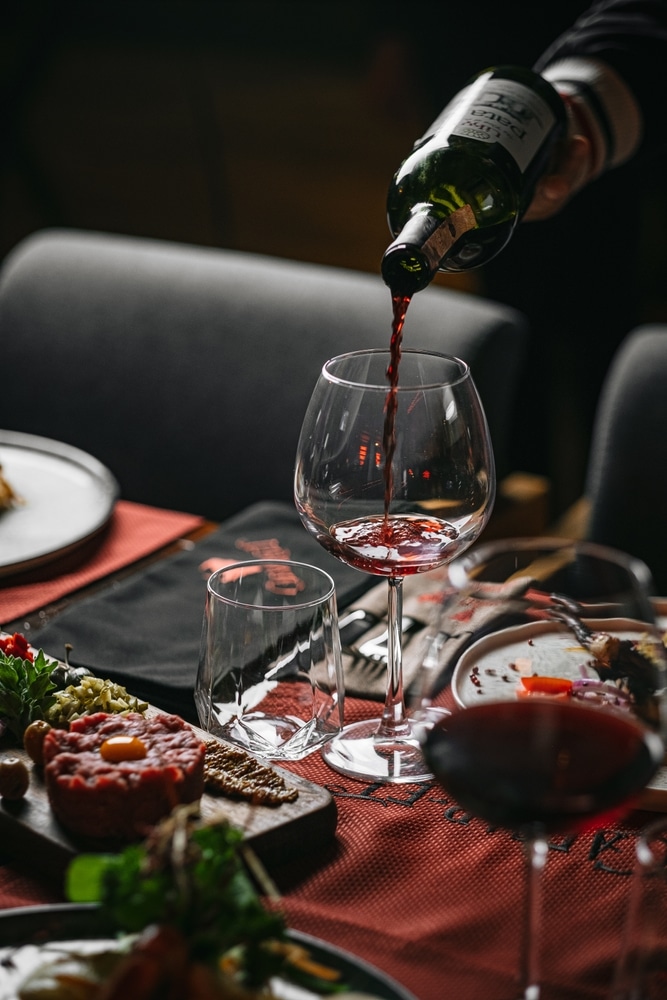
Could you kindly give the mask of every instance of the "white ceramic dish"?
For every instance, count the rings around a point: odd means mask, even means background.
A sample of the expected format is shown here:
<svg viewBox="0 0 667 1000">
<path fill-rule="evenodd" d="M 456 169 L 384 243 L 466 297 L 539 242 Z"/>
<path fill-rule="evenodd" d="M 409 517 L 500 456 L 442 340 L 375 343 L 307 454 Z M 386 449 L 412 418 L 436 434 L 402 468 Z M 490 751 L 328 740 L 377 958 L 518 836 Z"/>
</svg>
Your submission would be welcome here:
<svg viewBox="0 0 667 1000">
<path fill-rule="evenodd" d="M 14 431 L 0 430 L 0 463 L 4 476 L 23 503 L 0 513 L 0 578 L 28 570 L 64 555 L 91 538 L 107 524 L 119 494 L 118 484 L 111 472 L 99 461 L 81 450 L 60 442 Z"/>
<path fill-rule="evenodd" d="M 452 677 L 452 692 L 460 707 L 469 707 L 485 700 L 516 699 L 522 673 L 576 680 L 585 675 L 598 680 L 598 675 L 591 665 L 593 656 L 581 646 L 569 628 L 558 622 L 542 621 L 507 628 L 490 634 L 474 642 L 459 659 Z M 643 632 L 642 623 L 626 619 L 587 620 L 587 628 L 608 632 L 620 638 L 637 639 Z"/>
</svg>

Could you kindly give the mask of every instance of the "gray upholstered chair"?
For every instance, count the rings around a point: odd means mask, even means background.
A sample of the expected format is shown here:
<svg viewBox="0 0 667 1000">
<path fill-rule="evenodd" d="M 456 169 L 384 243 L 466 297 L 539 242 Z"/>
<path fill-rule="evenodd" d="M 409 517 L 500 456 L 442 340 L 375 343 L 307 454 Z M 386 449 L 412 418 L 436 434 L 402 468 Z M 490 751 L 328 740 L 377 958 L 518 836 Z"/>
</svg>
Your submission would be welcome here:
<svg viewBox="0 0 667 1000">
<path fill-rule="evenodd" d="M 301 420 L 321 366 L 329 356 L 353 349 L 389 345 L 391 298 L 379 276 L 250 254 L 78 231 L 47 230 L 28 237 L 8 256 L 0 274 L 0 354 L 3 376 L 0 398 L 0 427 L 46 436 L 78 446 L 104 462 L 116 475 L 125 499 L 196 512 L 220 520 L 262 498 L 291 500 L 294 457 Z M 409 308 L 404 345 L 458 354 L 470 363 L 489 419 L 500 475 L 505 472 L 510 413 L 527 334 L 524 318 L 512 309 L 456 291 L 434 287 L 417 295 Z"/>
<path fill-rule="evenodd" d="M 588 510 L 585 534 L 591 540 L 618 548 L 644 560 L 652 571 L 657 592 L 667 596 L 667 325 L 645 325 L 631 332 L 619 348 L 609 369 L 598 405 L 585 491 Z"/>
</svg>

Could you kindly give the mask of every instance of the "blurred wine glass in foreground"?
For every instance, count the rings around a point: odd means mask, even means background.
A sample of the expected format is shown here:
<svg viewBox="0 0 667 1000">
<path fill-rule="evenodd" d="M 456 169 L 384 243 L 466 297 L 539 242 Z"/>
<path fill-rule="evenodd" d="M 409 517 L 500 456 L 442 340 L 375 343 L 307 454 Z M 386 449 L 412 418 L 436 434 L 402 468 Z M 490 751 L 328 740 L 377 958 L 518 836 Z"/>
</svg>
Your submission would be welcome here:
<svg viewBox="0 0 667 1000">
<path fill-rule="evenodd" d="M 452 563 L 448 573 L 459 603 L 467 604 L 467 612 L 484 624 L 484 633 L 461 654 L 451 678 L 455 710 L 423 734 L 425 759 L 436 778 L 462 807 L 493 825 L 520 834 L 525 841 L 527 864 L 527 905 L 518 996 L 526 1000 L 538 1000 L 540 993 L 538 958 L 541 905 L 540 875 L 547 857 L 547 838 L 553 834 L 585 831 L 619 819 L 630 810 L 664 759 L 664 728 L 665 648 L 655 626 L 650 599 L 650 575 L 644 564 L 604 547 L 562 540 L 546 541 L 525 539 L 483 545 Z M 436 675 L 427 663 L 422 683 L 426 703 L 432 693 L 427 688 Z"/>
<path fill-rule="evenodd" d="M 663 1000 L 667 995 L 667 818 L 663 816 L 655 820 L 642 830 L 636 844 L 636 858 L 622 943 L 614 978 L 608 1000 Z"/>
<path fill-rule="evenodd" d="M 434 569 L 464 550 L 476 539 L 489 518 L 495 493 L 494 465 L 488 427 L 468 366 L 457 358 L 419 351 L 403 351 L 399 367 L 389 350 L 367 350 L 339 356 L 325 363 L 305 416 L 298 446 L 295 479 L 295 502 L 305 526 L 325 549 L 352 567 L 388 579 L 388 685 L 382 717 L 349 725 L 324 748 L 323 755 L 332 768 L 356 779 L 392 782 L 418 781 L 428 777 L 415 730 L 405 708 L 401 660 L 402 582 L 405 576 Z"/>
</svg>

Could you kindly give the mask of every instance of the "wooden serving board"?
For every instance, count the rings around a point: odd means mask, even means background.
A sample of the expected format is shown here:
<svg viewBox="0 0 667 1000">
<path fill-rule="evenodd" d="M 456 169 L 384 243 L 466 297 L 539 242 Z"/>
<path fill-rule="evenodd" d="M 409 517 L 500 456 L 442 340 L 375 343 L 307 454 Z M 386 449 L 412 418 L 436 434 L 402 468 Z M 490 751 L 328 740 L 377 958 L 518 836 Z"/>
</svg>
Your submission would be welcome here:
<svg viewBox="0 0 667 1000">
<path fill-rule="evenodd" d="M 276 806 L 258 805 L 221 795 L 205 793 L 201 801 L 201 814 L 204 819 L 225 818 L 233 825 L 244 831 L 246 840 L 263 862 L 270 865 L 271 860 L 284 860 L 292 854 L 303 853 L 305 844 L 321 846 L 332 838 L 336 828 L 337 812 L 334 800 L 325 789 L 280 768 L 274 768 L 284 779 L 287 786 L 298 790 L 297 800 Z M 33 764 L 25 751 L 13 748 L 2 752 L 2 756 L 19 756 L 26 764 L 30 773 L 30 787 L 24 799 L 11 802 L 0 797 L 0 845 L 4 851 L 45 874 L 59 879 L 74 855 L 87 851 L 119 850 L 123 845 L 76 837 L 62 827 L 51 812 L 41 768 Z M 192 725 L 204 741 L 209 742 L 215 738 Z"/>
</svg>

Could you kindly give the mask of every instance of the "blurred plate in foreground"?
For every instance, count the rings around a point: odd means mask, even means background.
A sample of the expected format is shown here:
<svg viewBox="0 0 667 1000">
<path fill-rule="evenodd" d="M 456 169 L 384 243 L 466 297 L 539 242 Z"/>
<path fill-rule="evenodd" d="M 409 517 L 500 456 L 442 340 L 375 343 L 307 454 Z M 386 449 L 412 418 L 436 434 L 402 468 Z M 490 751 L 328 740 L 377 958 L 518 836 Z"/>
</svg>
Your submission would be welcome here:
<svg viewBox="0 0 667 1000">
<path fill-rule="evenodd" d="M 113 930 L 108 923 L 101 908 L 93 904 L 64 904 L 53 906 L 27 907 L 3 911 L 0 915 L 0 940 L 9 947 L 7 951 L 15 968 L 34 962 L 31 949 L 27 947 L 25 956 L 14 946 L 28 946 L 32 944 L 45 944 L 59 940 L 71 941 L 77 939 L 90 940 L 112 936 Z M 306 946 L 313 960 L 338 970 L 350 991 L 367 994 L 380 1000 L 417 1000 L 410 992 L 375 967 L 341 949 L 305 934 L 290 930 L 288 934 L 290 940 Z M 284 982 L 275 996 L 315 996 Z M 6 966 L 4 992 L 0 989 L 0 997 L 13 996 L 11 966 Z M 0 960 L 4 951 L 0 947 Z"/>
</svg>

